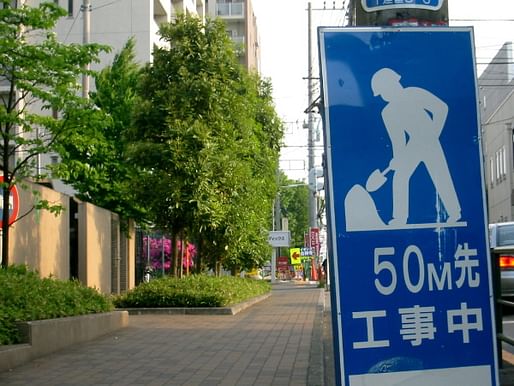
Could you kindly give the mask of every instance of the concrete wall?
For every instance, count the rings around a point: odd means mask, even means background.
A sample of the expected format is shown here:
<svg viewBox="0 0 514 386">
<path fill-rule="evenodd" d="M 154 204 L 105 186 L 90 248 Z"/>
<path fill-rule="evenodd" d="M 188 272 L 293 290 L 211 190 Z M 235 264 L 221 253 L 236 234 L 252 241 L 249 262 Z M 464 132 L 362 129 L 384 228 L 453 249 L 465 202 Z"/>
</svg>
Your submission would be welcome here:
<svg viewBox="0 0 514 386">
<path fill-rule="evenodd" d="M 128 235 L 122 234 L 121 237 L 121 243 L 124 244 L 125 252 L 125 257 L 122 253 L 122 269 L 125 265 L 124 272 L 121 277 L 122 281 L 121 292 L 125 292 L 129 289 L 134 288 L 136 284 L 136 245 L 135 228 L 135 224 L 132 220 L 129 225 Z M 126 276 L 126 281 L 123 280 L 124 273 Z"/>
<path fill-rule="evenodd" d="M 17 186 L 20 198 L 19 220 L 11 226 L 9 247 L 10 253 L 10 263 L 21 264 L 26 264 L 32 268 L 37 269 L 44 278 L 50 275 L 60 279 L 69 279 L 69 217 L 66 212 L 69 200 L 68 196 L 43 186 L 27 183 L 27 189 L 22 189 L 20 184 Z M 33 209 L 34 197 L 31 190 L 37 191 L 42 199 L 46 199 L 50 202 L 63 205 L 65 211 L 57 217 L 46 210 L 37 211 Z"/>
<path fill-rule="evenodd" d="M 105 293 L 111 293 L 111 212 L 88 203 L 81 202 L 78 208 L 79 240 L 78 244 L 79 248 L 78 254 L 79 258 L 79 280 L 87 286 L 96 288 Z"/>
<path fill-rule="evenodd" d="M 22 189 L 19 182 L 17 186 L 20 199 L 19 220 L 10 227 L 10 240 L 9 245 L 10 255 L 9 264 L 25 264 L 39 272 L 42 277 L 52 276 L 58 279 L 67 280 L 71 277 L 72 255 L 78 256 L 78 278 L 85 285 L 99 289 L 103 293 L 124 292 L 135 286 L 135 224 L 130 222 L 128 234 L 120 230 L 118 216 L 107 210 L 85 202 L 79 202 L 77 212 L 72 214 L 73 210 L 70 204 L 72 197 L 38 184 L 25 183 L 28 189 Z M 40 198 L 55 204 L 61 204 L 63 208 L 61 214 L 56 216 L 46 210 L 37 211 L 32 208 L 36 197 L 31 191 L 37 191 Z M 70 216 L 77 216 L 78 228 L 78 247 L 74 247 L 70 240 Z"/>
</svg>

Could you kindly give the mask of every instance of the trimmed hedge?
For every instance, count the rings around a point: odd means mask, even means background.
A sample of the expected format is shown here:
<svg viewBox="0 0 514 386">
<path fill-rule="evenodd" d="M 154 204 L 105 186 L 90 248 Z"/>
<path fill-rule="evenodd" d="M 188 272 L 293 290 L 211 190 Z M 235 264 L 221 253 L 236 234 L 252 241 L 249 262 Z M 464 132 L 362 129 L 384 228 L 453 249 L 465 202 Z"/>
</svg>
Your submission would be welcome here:
<svg viewBox="0 0 514 386">
<path fill-rule="evenodd" d="M 95 289 L 84 286 L 77 281 L 63 281 L 52 278 L 40 278 L 38 273 L 29 271 L 26 266 L 11 266 L 6 269 L 0 269 L 0 345 L 20 343 L 20 338 L 15 322 L 48 319 L 111 311 L 114 307 L 111 300 L 106 296 L 101 294 Z"/>
<path fill-rule="evenodd" d="M 194 275 L 181 278 L 166 277 L 154 279 L 147 283 L 142 284 L 126 293 L 114 299 L 115 306 L 121 308 L 168 307 L 223 307 L 232 305 L 269 292 L 272 288 L 268 282 L 229 276 L 217 277 L 202 275 Z"/>
</svg>

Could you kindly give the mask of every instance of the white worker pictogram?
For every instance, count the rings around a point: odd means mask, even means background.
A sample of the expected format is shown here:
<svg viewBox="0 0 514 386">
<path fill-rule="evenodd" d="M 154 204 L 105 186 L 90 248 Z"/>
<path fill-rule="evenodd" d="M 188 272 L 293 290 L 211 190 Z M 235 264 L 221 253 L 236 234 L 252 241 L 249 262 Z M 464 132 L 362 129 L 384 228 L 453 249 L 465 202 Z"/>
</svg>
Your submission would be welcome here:
<svg viewBox="0 0 514 386">
<path fill-rule="evenodd" d="M 446 103 L 428 90 L 417 87 L 405 87 L 400 83 L 401 75 L 389 68 L 383 68 L 374 73 L 371 79 L 371 88 L 375 97 L 379 97 L 387 103 L 380 114 L 392 145 L 392 159 L 384 170 L 377 169 L 370 174 L 364 186 L 354 185 L 346 195 L 345 200 L 346 227 L 347 231 L 422 228 L 454 226 L 466 226 L 466 222 L 461 221 L 461 208 L 442 145 L 440 141 L 440 135 L 444 128 L 449 109 Z M 437 196 L 444 207 L 445 215 L 437 214 L 437 222 L 419 224 L 409 220 L 411 193 L 411 178 L 421 165 L 425 168 L 436 191 Z M 392 175 L 392 218 L 382 219 L 370 193 L 379 189 L 386 183 L 388 175 Z"/>
</svg>

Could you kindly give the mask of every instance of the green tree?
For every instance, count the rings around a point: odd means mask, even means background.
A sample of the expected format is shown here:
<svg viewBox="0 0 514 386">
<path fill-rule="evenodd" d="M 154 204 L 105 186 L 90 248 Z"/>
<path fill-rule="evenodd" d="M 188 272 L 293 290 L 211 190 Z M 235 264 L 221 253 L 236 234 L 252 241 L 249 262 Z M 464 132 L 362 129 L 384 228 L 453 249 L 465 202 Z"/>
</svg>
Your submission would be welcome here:
<svg viewBox="0 0 514 386">
<path fill-rule="evenodd" d="M 2 196 L 3 208 L 9 208 L 9 190 L 22 179 L 30 177 L 37 180 L 44 176 L 37 164 L 38 155 L 50 152 L 58 139 L 66 136 L 75 130 L 79 131 L 88 127 L 94 120 L 91 116 L 93 111 L 88 101 L 80 97 L 78 77 L 86 72 L 85 68 L 87 64 L 97 60 L 98 54 L 107 48 L 95 44 L 83 45 L 59 43 L 52 31 L 58 19 L 67 13 L 52 2 L 44 2 L 35 8 L 10 0 L 0 0 L 0 82 L 6 91 L 0 92 L 0 132 L 1 152 L 0 157 L 4 178 Z M 2 266 L 7 267 L 9 263 L 9 229 L 8 223 L 9 211 L 5 210 L 2 216 Z M 46 208 L 57 212 L 61 209 L 39 199 L 38 208 Z"/>
<path fill-rule="evenodd" d="M 304 245 L 304 234 L 308 231 L 309 227 L 308 199 L 311 192 L 306 184 L 299 181 L 290 180 L 285 174 L 281 173 L 280 178 L 280 188 L 279 192 L 281 217 L 284 217 L 288 218 L 288 227 L 291 232 L 291 245 L 294 246 L 299 247 Z"/>
<path fill-rule="evenodd" d="M 134 196 L 134 184 L 138 183 L 137 168 L 127 160 L 126 152 L 127 146 L 126 133 L 131 124 L 132 115 L 138 100 L 136 90 L 141 70 L 135 61 L 134 49 L 135 43 L 133 39 L 129 39 L 125 46 L 115 57 L 111 66 L 106 67 L 95 76 L 96 91 L 91 93 L 91 100 L 99 110 L 97 114 L 103 118 L 101 123 L 92 127 L 88 132 L 76 132 L 57 143 L 61 161 L 56 170 L 58 176 L 64 181 L 72 185 L 78 192 L 77 196 L 82 200 L 90 202 L 119 214 L 124 220 L 133 219 L 142 224 L 145 220 L 145 205 Z"/>
<path fill-rule="evenodd" d="M 131 162 L 140 166 L 141 183 L 137 187 L 139 195 L 144 198 L 155 226 L 174 234 L 198 240 L 200 257 L 207 264 L 218 266 L 236 255 L 254 239 L 260 246 L 265 245 L 266 237 L 263 227 L 254 224 L 268 221 L 276 184 L 268 174 L 276 168 L 282 128 L 270 103 L 269 87 L 256 76 L 247 74 L 239 64 L 233 46 L 226 33 L 224 25 L 220 21 L 209 20 L 204 24 L 195 17 L 181 15 L 174 22 L 161 26 L 160 33 L 165 46 L 154 49 L 153 62 L 144 69 L 140 89 L 141 101 L 135 115 L 134 127 L 131 133 Z M 255 254 L 251 249 L 245 249 L 245 253 Z"/>
<path fill-rule="evenodd" d="M 267 240 L 269 231 L 272 225 L 272 209 L 277 190 L 276 175 L 280 146 L 283 135 L 283 126 L 275 111 L 272 99 L 271 84 L 267 81 L 261 80 L 257 74 L 246 74 L 244 92 L 240 93 L 243 99 L 241 104 L 245 106 L 244 113 L 249 123 L 241 122 L 234 126 L 239 133 L 246 128 L 247 132 L 243 137 L 234 158 L 234 163 L 240 167 L 243 172 L 239 174 L 239 178 L 232 178 L 234 186 L 230 186 L 231 197 L 229 211 L 223 223 L 225 233 L 230 235 L 229 239 L 233 240 L 225 250 L 218 254 L 221 264 L 235 274 L 242 269 L 249 270 L 263 265 L 272 252 Z M 232 177 L 238 174 L 230 173 Z"/>
</svg>

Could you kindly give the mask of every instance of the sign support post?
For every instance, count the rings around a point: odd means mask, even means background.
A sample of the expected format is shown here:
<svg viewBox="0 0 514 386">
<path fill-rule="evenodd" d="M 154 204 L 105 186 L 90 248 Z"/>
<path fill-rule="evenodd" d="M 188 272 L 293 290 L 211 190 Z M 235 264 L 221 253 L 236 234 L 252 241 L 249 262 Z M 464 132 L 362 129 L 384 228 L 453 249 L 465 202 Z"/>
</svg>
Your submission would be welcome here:
<svg viewBox="0 0 514 386">
<path fill-rule="evenodd" d="M 276 277 L 277 255 L 277 249 L 281 247 L 290 247 L 290 231 L 269 231 L 268 242 L 272 246 L 271 269 L 271 282 L 276 284 Z"/>
</svg>

